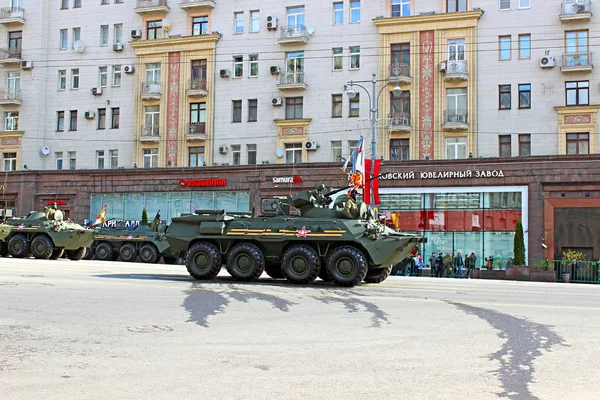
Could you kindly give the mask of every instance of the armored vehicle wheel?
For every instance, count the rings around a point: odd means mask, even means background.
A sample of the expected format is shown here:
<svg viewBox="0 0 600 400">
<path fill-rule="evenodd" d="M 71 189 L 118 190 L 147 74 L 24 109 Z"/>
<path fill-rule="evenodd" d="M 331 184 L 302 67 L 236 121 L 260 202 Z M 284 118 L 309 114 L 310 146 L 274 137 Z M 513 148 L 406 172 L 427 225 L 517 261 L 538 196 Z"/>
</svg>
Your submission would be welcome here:
<svg viewBox="0 0 600 400">
<path fill-rule="evenodd" d="M 327 269 L 324 265 L 320 270 L 318 276 L 322 281 L 327 282 L 331 282 L 331 279 L 327 271 Z"/>
<path fill-rule="evenodd" d="M 50 258 L 52 260 L 56 260 L 62 257 L 64 252 L 64 249 L 55 247 Z"/>
<path fill-rule="evenodd" d="M 172 265 L 177 263 L 178 259 L 179 258 L 171 257 L 164 257 L 163 255 L 163 260 L 165 264 L 167 264 Z"/>
<path fill-rule="evenodd" d="M 210 280 L 216 277 L 220 272 L 222 265 L 222 259 L 221 254 L 216 246 L 210 243 L 200 242 L 195 244 L 187 251 L 186 260 L 186 267 L 191 276 L 196 279 L 203 280 Z"/>
<path fill-rule="evenodd" d="M 156 248 L 153 244 L 148 243 L 146 244 L 145 244 L 141 247 L 139 252 L 140 260 L 145 263 L 156 263 L 160 260 L 160 256 L 157 249 Z"/>
<path fill-rule="evenodd" d="M 9 254 L 8 248 L 8 244 L 3 242 L 1 243 L 0 244 L 0 256 L 5 257 L 7 257 Z"/>
<path fill-rule="evenodd" d="M 66 250 L 66 254 L 68 259 L 76 261 L 82 260 L 85 255 L 87 249 L 83 247 L 75 250 Z"/>
<path fill-rule="evenodd" d="M 84 257 L 85 260 L 90 260 L 94 259 L 95 254 L 95 250 L 94 247 L 88 247 L 90 248 L 86 248 L 86 253 Z"/>
<path fill-rule="evenodd" d="M 367 283 L 380 283 L 384 281 L 384 280 L 388 278 L 392 270 L 392 266 L 374 269 L 369 269 L 366 276 L 364 280 Z"/>
<path fill-rule="evenodd" d="M 121 260 L 125 262 L 133 262 L 136 260 L 137 256 L 137 251 L 136 247 L 132 244 L 131 243 L 127 243 L 120 247 L 119 253 Z"/>
<path fill-rule="evenodd" d="M 265 267 L 265 260 L 261 250 L 255 245 L 247 243 L 242 243 L 235 246 L 231 251 L 228 256 L 226 267 L 227 270 L 234 279 L 241 281 L 253 281 L 259 278 L 263 272 Z"/>
<path fill-rule="evenodd" d="M 281 279 L 285 278 L 280 265 L 278 264 L 267 264 L 265 267 L 265 271 L 267 275 L 274 279 Z"/>
<path fill-rule="evenodd" d="M 36 259 L 49 259 L 53 253 L 54 247 L 53 243 L 47 236 L 43 235 L 37 235 L 31 243 L 31 251 Z"/>
<path fill-rule="evenodd" d="M 112 260 L 113 254 L 113 250 L 110 244 L 105 242 L 101 242 L 103 243 L 98 244 L 95 249 L 95 253 L 96 259 L 103 261 L 107 261 Z"/>
<path fill-rule="evenodd" d="M 282 271 L 287 280 L 299 284 L 306 284 L 314 281 L 317 277 L 320 270 L 320 261 L 317 252 L 312 248 L 306 245 L 293 245 L 284 254 L 282 260 Z"/>
<path fill-rule="evenodd" d="M 17 258 L 22 258 L 27 257 L 30 251 L 30 244 L 25 236 L 21 234 L 17 234 L 12 237 L 9 241 L 8 245 L 8 249 L 11 256 Z"/>
<path fill-rule="evenodd" d="M 367 261 L 362 253 L 354 247 L 348 246 L 343 246 L 334 250 L 329 257 L 327 264 L 327 268 L 329 275 L 334 283 L 339 286 L 352 287 L 361 282 L 366 276 L 368 268 Z"/>
</svg>

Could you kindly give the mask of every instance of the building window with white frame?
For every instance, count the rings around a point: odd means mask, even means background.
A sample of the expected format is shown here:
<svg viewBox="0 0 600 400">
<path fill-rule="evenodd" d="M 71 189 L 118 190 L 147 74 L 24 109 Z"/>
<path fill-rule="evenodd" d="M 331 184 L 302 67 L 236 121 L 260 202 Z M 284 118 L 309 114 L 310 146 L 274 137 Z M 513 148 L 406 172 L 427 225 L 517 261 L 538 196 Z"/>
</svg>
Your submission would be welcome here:
<svg viewBox="0 0 600 400">
<path fill-rule="evenodd" d="M 118 162 L 118 150 L 114 149 L 116 150 L 109 150 L 110 160 L 110 167 L 111 169 L 115 169 L 118 168 L 119 163 Z"/>
<path fill-rule="evenodd" d="M 158 165 L 158 149 L 144 149 L 143 152 L 143 164 L 144 168 L 156 168 Z"/>
<path fill-rule="evenodd" d="M 119 129 L 120 125 L 120 108 L 116 107 L 117 108 L 111 108 L 111 129 Z"/>
<path fill-rule="evenodd" d="M 19 111 L 9 111 L 4 113 L 5 117 L 5 125 L 4 130 L 7 131 L 18 131 L 19 129 Z"/>
<path fill-rule="evenodd" d="M 65 113 L 64 111 L 57 111 L 57 125 L 56 130 L 57 132 L 61 132 L 64 131 Z"/>
<path fill-rule="evenodd" d="M 341 94 L 332 94 L 332 118 L 341 118 L 343 113 L 343 95 Z"/>
<path fill-rule="evenodd" d="M 79 89 L 80 83 L 80 73 L 79 68 L 74 68 L 72 69 L 71 70 L 71 89 Z"/>
<path fill-rule="evenodd" d="M 258 99 L 249 99 L 248 102 L 248 122 L 256 122 L 257 120 L 258 103 Z"/>
<path fill-rule="evenodd" d="M 232 155 L 232 165 L 241 165 L 241 145 L 237 144 L 238 145 L 231 145 Z"/>
<path fill-rule="evenodd" d="M 76 151 L 70 151 L 68 152 L 69 162 L 69 169 L 72 170 L 76 169 Z"/>
<path fill-rule="evenodd" d="M 104 88 L 107 87 L 107 81 L 108 67 L 99 67 L 99 87 L 100 87 Z"/>
<path fill-rule="evenodd" d="M 288 27 L 296 27 L 300 25 L 305 25 L 305 10 L 304 6 L 299 6 L 297 7 L 291 7 L 287 8 L 287 23 Z"/>
<path fill-rule="evenodd" d="M 248 144 L 247 147 L 247 164 L 250 165 L 255 165 L 257 162 L 257 145 L 255 144 Z"/>
<path fill-rule="evenodd" d="M 123 24 L 115 24 L 114 27 L 114 35 L 113 42 L 116 44 L 122 43 Z"/>
<path fill-rule="evenodd" d="M 108 32 L 109 26 L 107 25 L 103 25 L 101 26 L 100 39 L 100 45 L 103 46 L 108 45 Z"/>
<path fill-rule="evenodd" d="M 61 29 L 60 32 L 60 49 L 67 49 L 68 45 L 68 30 L 66 29 Z"/>
<path fill-rule="evenodd" d="M 519 6 L 518 4 L 519 9 L 525 9 L 530 8 L 530 0 L 518 0 L 519 4 Z"/>
<path fill-rule="evenodd" d="M 146 64 L 146 83 L 156 84 L 160 84 L 161 80 L 161 64 L 159 63 L 148 63 L 150 64 Z"/>
<path fill-rule="evenodd" d="M 259 10 L 251 10 L 250 13 L 250 32 L 254 33 L 259 32 L 260 26 L 260 14 Z"/>
<path fill-rule="evenodd" d="M 391 0 L 391 17 L 405 17 L 411 15 L 411 0 Z"/>
<path fill-rule="evenodd" d="M 59 83 L 59 90 L 65 90 L 66 88 L 66 78 L 67 80 L 66 70 L 60 70 L 58 71 Z"/>
<path fill-rule="evenodd" d="M 510 10 L 511 8 L 511 0 L 499 0 L 499 6 L 500 10 Z"/>
<path fill-rule="evenodd" d="M 455 159 L 466 159 L 466 137 L 459 137 L 457 138 L 446 138 L 446 159 L 450 160 Z"/>
<path fill-rule="evenodd" d="M 466 11 L 467 9 L 467 0 L 446 0 L 446 6 L 447 12 L 459 12 Z"/>
<path fill-rule="evenodd" d="M 242 12 L 235 12 L 234 15 L 234 34 L 242 34 L 244 31 L 244 13 Z"/>
<path fill-rule="evenodd" d="M 350 99 L 349 104 L 349 117 L 359 117 L 360 103 L 360 94 L 356 92 L 354 97 Z"/>
<path fill-rule="evenodd" d="M 143 136 L 158 137 L 160 128 L 160 106 L 146 106 L 144 110 L 144 119 L 145 123 L 143 133 L 142 131 Z"/>
<path fill-rule="evenodd" d="M 360 1 L 350 1 L 350 23 L 359 23 L 360 21 L 360 11 L 361 13 L 360 5 Z"/>
<path fill-rule="evenodd" d="M 190 168 L 191 167 L 200 167 L 205 165 L 205 149 L 202 145 L 201 147 L 190 147 L 189 150 L 189 159 L 188 159 Z"/>
<path fill-rule="evenodd" d="M 112 70 L 113 72 L 112 86 L 115 87 L 120 87 L 121 85 L 121 67 L 120 65 L 118 66 L 113 66 Z"/>
<path fill-rule="evenodd" d="M 3 153 L 4 169 L 5 172 L 14 171 L 16 170 L 17 157 L 17 153 L 11 152 L 9 153 Z"/>
<path fill-rule="evenodd" d="M 242 100 L 233 100 L 232 103 L 232 122 L 235 123 L 240 123 L 242 119 Z"/>
<path fill-rule="evenodd" d="M 302 163 L 302 143 L 285 143 L 285 163 L 290 164 L 297 164 Z"/>
<path fill-rule="evenodd" d="M 589 105 L 589 81 L 570 81 L 565 82 L 566 106 L 572 106 Z"/>
<path fill-rule="evenodd" d="M 258 75 L 258 54 L 252 54 L 250 55 L 249 56 L 249 76 L 252 77 L 257 77 Z"/>
<path fill-rule="evenodd" d="M 102 150 L 98 150 L 100 151 L 96 151 L 97 165 L 97 169 L 104 169 L 105 167 L 105 152 Z"/>
<path fill-rule="evenodd" d="M 446 115 L 443 123 L 467 123 L 467 88 L 448 88 L 446 91 Z"/>
<path fill-rule="evenodd" d="M 58 170 L 62 170 L 63 168 L 63 152 L 57 152 L 55 153 L 56 165 L 56 169 Z"/>
<path fill-rule="evenodd" d="M 332 49 L 333 65 L 333 70 L 335 71 L 339 71 L 343 70 L 343 49 L 341 48 L 334 48 Z"/>
<path fill-rule="evenodd" d="M 235 78 L 239 78 L 243 76 L 243 57 L 241 56 L 235 56 L 234 59 L 234 76 Z"/>
<path fill-rule="evenodd" d="M 360 69 L 360 47 L 358 46 L 353 46 L 355 47 L 350 47 L 350 69 Z"/>
<path fill-rule="evenodd" d="M 74 46 L 75 42 L 80 40 L 81 36 L 81 28 L 77 27 L 72 29 L 72 38 L 73 44 Z"/>
<path fill-rule="evenodd" d="M 101 130 L 105 129 L 106 123 L 106 108 L 99 108 L 98 111 L 97 130 Z"/>
<path fill-rule="evenodd" d="M 331 161 L 334 162 L 341 162 L 342 158 L 342 141 L 331 141 L 332 157 Z"/>
<path fill-rule="evenodd" d="M 344 10 L 343 2 L 337 2 L 333 3 L 333 13 L 334 13 L 333 17 L 333 21 L 334 25 L 339 25 L 343 24 L 343 20 Z"/>
<path fill-rule="evenodd" d="M 74 0 L 73 8 L 81 8 L 82 4 L 82 1 L 80 0 Z"/>
<path fill-rule="evenodd" d="M 61 0 L 61 10 L 68 9 L 69 7 L 69 0 Z"/>
</svg>

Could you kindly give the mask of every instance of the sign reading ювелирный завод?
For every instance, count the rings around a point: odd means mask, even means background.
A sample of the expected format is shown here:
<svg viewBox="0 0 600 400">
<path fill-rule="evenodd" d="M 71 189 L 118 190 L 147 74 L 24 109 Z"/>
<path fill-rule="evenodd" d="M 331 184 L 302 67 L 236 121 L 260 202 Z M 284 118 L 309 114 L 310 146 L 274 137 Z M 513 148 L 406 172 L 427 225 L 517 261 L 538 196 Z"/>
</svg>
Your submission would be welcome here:
<svg viewBox="0 0 600 400">
<path fill-rule="evenodd" d="M 402 180 L 425 179 L 454 179 L 459 178 L 463 179 L 476 178 L 500 178 L 505 176 L 502 170 L 475 171 L 471 170 L 467 170 L 463 171 L 447 171 L 421 172 L 417 173 L 413 171 L 405 172 L 390 172 L 386 174 L 382 174 L 380 177 L 381 180 Z"/>
</svg>

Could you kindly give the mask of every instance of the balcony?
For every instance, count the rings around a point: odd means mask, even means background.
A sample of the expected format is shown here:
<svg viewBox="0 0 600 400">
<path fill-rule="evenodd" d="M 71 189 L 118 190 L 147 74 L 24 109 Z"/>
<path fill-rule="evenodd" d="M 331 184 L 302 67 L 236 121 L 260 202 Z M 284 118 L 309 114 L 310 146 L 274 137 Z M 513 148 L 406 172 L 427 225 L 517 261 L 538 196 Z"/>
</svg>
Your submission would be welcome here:
<svg viewBox="0 0 600 400">
<path fill-rule="evenodd" d="M 165 13 L 169 12 L 170 8 L 168 7 L 167 0 L 137 0 L 136 9 L 135 7 L 134 11 L 139 14 L 148 13 Z"/>
<path fill-rule="evenodd" d="M 20 105 L 22 104 L 20 96 L 22 91 L 19 89 L 8 89 L 0 89 L 0 105 Z"/>
<path fill-rule="evenodd" d="M 186 137 L 187 140 L 207 140 L 206 129 L 206 122 L 189 122 Z"/>
<path fill-rule="evenodd" d="M 159 129 L 159 125 L 143 125 L 141 126 L 140 137 L 140 141 L 156 142 L 160 141 Z"/>
<path fill-rule="evenodd" d="M 458 110 L 454 109 L 444 111 L 444 117 L 442 127 L 445 130 L 467 130 L 469 126 L 468 121 L 468 114 L 466 110 Z"/>
<path fill-rule="evenodd" d="M 468 80 L 469 74 L 468 76 L 467 63 L 465 60 L 448 60 L 440 63 L 440 71 L 444 73 L 444 81 L 449 81 L 454 82 L 464 80 Z"/>
<path fill-rule="evenodd" d="M 141 95 L 142 99 L 155 99 L 160 100 L 162 96 L 161 91 L 161 86 L 160 82 L 142 82 L 142 90 Z"/>
<path fill-rule="evenodd" d="M 389 83 L 395 83 L 396 81 L 404 83 L 412 83 L 412 78 L 410 74 L 410 64 L 406 63 L 393 63 L 389 65 L 389 72 L 388 79 Z"/>
<path fill-rule="evenodd" d="M 394 132 L 410 132 L 411 130 L 410 113 L 400 112 L 395 112 L 393 113 L 389 113 L 388 116 L 389 122 L 388 127 L 389 131 Z"/>
<path fill-rule="evenodd" d="M 591 8 L 591 0 L 563 0 L 561 8 L 560 20 L 564 22 L 573 21 L 589 21 L 592 15 Z"/>
<path fill-rule="evenodd" d="M 207 83 L 206 79 L 194 78 L 188 79 L 187 95 L 191 97 L 204 97 L 208 95 L 207 87 Z"/>
<path fill-rule="evenodd" d="M 562 61 L 561 72 L 591 72 L 593 68 L 592 59 L 592 52 L 581 52 L 579 53 L 563 53 Z"/>
<path fill-rule="evenodd" d="M 7 48 L 9 49 L 3 48 L 5 49 L 0 49 L 0 64 L 7 65 L 7 64 L 11 64 L 20 63 L 21 59 L 21 49 L 19 48 Z"/>
<path fill-rule="evenodd" d="M 179 7 L 186 10 L 191 11 L 207 11 L 211 10 L 215 8 L 216 4 L 214 0 L 183 0 L 179 2 Z"/>
<path fill-rule="evenodd" d="M 304 25 L 292 25 L 288 26 L 282 26 L 280 30 L 281 30 L 281 38 L 277 41 L 281 44 L 287 44 L 308 43 L 309 35 L 307 29 Z"/>
<path fill-rule="evenodd" d="M 304 82 L 304 72 L 287 72 L 280 74 L 280 82 L 277 86 L 279 90 L 292 90 L 297 89 L 306 90 L 307 86 Z"/>
<path fill-rule="evenodd" d="M 4 8 L 0 8 L 0 24 L 6 24 L 4 25 L 13 24 L 19 24 L 21 25 L 25 23 L 24 16 L 24 9 L 19 7 L 8 7 Z"/>
</svg>

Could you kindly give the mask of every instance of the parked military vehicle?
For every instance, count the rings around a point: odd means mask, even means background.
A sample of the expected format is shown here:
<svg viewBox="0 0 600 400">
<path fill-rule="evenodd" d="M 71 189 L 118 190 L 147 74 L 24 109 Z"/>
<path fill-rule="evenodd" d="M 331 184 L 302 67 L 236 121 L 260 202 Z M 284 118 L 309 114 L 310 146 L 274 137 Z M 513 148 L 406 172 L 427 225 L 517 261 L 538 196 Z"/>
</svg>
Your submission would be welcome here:
<svg viewBox="0 0 600 400">
<path fill-rule="evenodd" d="M 86 252 L 86 247 L 90 246 L 94 240 L 95 232 L 69 220 L 64 220 L 61 210 L 48 210 L 44 212 L 31 211 L 26 217 L 16 218 L 8 218 L 5 223 L 12 228 L 4 239 L 8 252 L 12 257 L 21 258 L 33 256 L 38 259 L 58 259 L 65 253 L 70 260 L 81 260 Z"/>
<path fill-rule="evenodd" d="M 9 255 L 8 248 L 8 244 L 5 240 L 10 234 L 13 228 L 12 226 L 4 223 L 0 223 L 0 256 L 5 257 Z"/>
<path fill-rule="evenodd" d="M 426 239 L 419 236 L 401 233 L 387 227 L 384 222 L 375 219 L 372 212 L 364 203 L 360 203 L 358 209 L 358 219 L 350 219 L 344 211 L 346 195 L 339 196 L 334 203 L 331 195 L 341 190 L 325 193 L 325 187 L 321 186 L 315 190 L 303 191 L 287 199 L 263 199 L 261 204 L 262 216 L 256 217 L 245 215 L 228 214 L 222 210 L 196 210 L 195 214 L 173 218 L 166 235 L 172 249 L 185 256 L 187 270 L 195 279 L 210 280 L 217 276 L 223 264 L 227 270 L 237 281 L 255 281 L 265 270 L 273 279 L 284 278 L 294 283 L 305 284 L 314 281 L 318 276 L 341 286 L 352 287 L 363 281 L 370 283 L 380 283 L 389 276 L 392 266 L 409 255 L 412 249 Z M 291 204 L 299 211 L 301 215 L 289 215 Z"/>
</svg>

